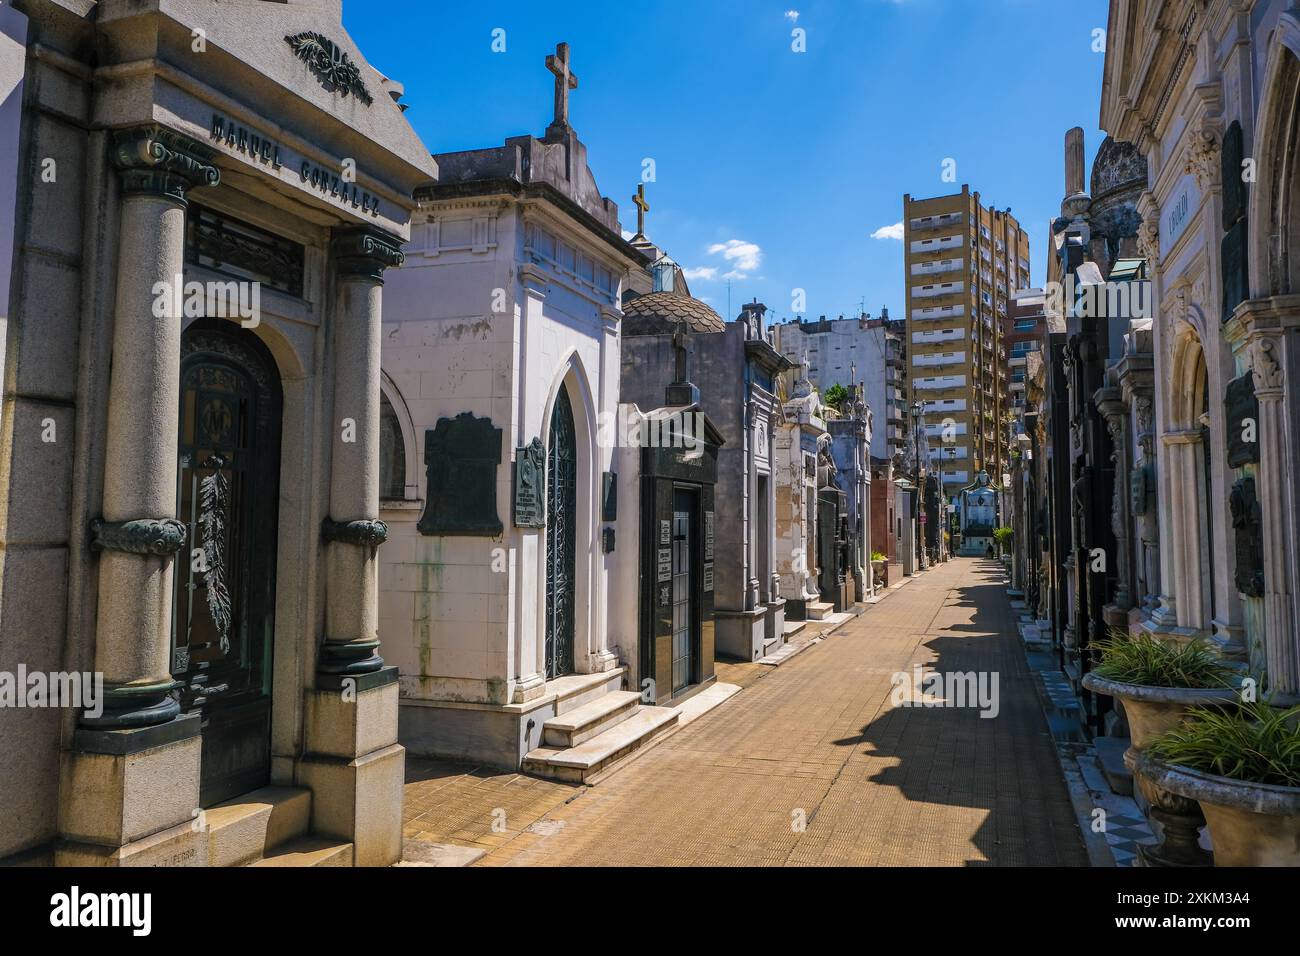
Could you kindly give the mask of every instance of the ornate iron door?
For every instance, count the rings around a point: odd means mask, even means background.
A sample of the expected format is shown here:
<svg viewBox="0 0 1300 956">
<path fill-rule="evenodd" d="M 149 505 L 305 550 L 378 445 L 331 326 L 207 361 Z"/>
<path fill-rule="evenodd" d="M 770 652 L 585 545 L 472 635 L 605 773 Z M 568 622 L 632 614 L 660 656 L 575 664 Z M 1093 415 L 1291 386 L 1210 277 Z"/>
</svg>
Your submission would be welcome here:
<svg viewBox="0 0 1300 956">
<path fill-rule="evenodd" d="M 676 489 L 674 493 L 674 506 L 672 524 L 672 691 L 675 695 L 695 682 L 698 636 L 696 590 L 696 572 L 693 559 L 696 545 L 694 530 L 695 501 L 692 492 Z"/>
<path fill-rule="evenodd" d="M 281 413 L 281 389 L 273 358 L 255 335 L 230 323 L 202 320 L 184 332 L 182 344 L 178 487 L 178 517 L 188 525 L 188 540 L 175 565 L 172 674 L 181 684 L 181 709 L 202 714 L 201 801 L 205 807 L 264 785 L 269 780 L 270 690 L 273 635 Z"/>
<path fill-rule="evenodd" d="M 566 389 L 560 388 L 550 423 L 547 459 L 546 533 L 547 537 L 546 574 L 547 599 L 545 641 L 545 677 L 549 679 L 571 673 L 574 669 L 574 617 L 576 484 L 577 462 L 575 429 L 570 401 Z"/>
</svg>

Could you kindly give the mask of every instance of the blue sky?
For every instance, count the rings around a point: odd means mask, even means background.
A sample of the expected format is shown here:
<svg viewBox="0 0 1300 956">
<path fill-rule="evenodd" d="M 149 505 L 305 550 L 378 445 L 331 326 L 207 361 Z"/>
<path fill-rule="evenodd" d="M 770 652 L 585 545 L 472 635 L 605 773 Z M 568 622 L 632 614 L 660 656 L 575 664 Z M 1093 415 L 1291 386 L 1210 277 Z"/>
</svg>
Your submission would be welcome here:
<svg viewBox="0 0 1300 956">
<path fill-rule="evenodd" d="M 726 313 L 730 274 L 730 317 L 755 296 L 778 318 L 792 317 L 792 289 L 805 289 L 807 316 L 856 314 L 863 301 L 874 316 L 884 304 L 899 318 L 903 311 L 902 242 L 872 234 L 901 220 L 902 194 L 921 197 L 954 192 L 966 181 L 997 208 L 1011 207 L 1031 236 L 1034 284 L 1044 281 L 1047 222 L 1058 213 L 1063 190 L 1063 137 L 1070 126 L 1083 126 L 1089 160 L 1103 138 L 1097 127 L 1103 55 L 1094 51 L 1094 30 L 1106 27 L 1107 0 L 718 0 L 634 2 L 354 2 L 344 4 L 345 26 L 374 66 L 405 85 L 409 119 L 433 152 L 498 145 L 510 135 L 541 134 L 551 119 L 553 80 L 543 61 L 561 39 L 568 42 L 580 87 L 571 94 L 571 123 L 588 147 L 590 165 L 602 191 L 619 203 L 624 229 L 635 229 L 634 193 L 646 157 L 655 162 L 656 181 L 647 184 L 649 236 L 690 271 L 692 292 Z M 940 180 L 945 158 L 957 160 L 955 185 Z M 493 30 L 504 29 L 505 53 L 492 52 Z M 795 28 L 805 31 L 806 52 L 793 52 Z M 939 125 L 939 105 L 952 121 Z"/>
</svg>

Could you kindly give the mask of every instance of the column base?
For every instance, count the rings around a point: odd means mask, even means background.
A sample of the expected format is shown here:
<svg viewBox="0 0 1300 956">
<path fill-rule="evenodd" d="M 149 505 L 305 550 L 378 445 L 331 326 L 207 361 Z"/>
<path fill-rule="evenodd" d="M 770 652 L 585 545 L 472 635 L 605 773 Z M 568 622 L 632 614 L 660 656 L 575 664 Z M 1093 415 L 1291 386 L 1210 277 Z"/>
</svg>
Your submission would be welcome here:
<svg viewBox="0 0 1300 956">
<path fill-rule="evenodd" d="M 311 830 L 316 834 L 335 837 L 353 843 L 353 864 L 360 866 L 386 866 L 400 860 L 405 751 L 398 743 L 398 688 L 396 667 L 386 667 L 374 673 L 359 675 L 318 675 L 318 687 L 306 691 L 304 746 L 307 754 L 297 763 L 297 782 L 312 791 Z"/>
<path fill-rule="evenodd" d="M 589 654 L 587 673 L 602 673 L 613 669 L 619 666 L 618 658 L 613 653 L 605 648 Z"/>
<path fill-rule="evenodd" d="M 314 834 L 333 837 L 353 843 L 353 863 L 357 866 L 388 866 L 399 861 L 402 853 L 402 819 L 405 749 L 396 743 L 352 759 L 313 754 L 303 758 L 298 765 L 298 782 L 312 791 L 311 829 Z"/>
<path fill-rule="evenodd" d="M 192 820 L 117 847 L 68 840 L 60 841 L 54 848 L 54 865 L 61 867 L 199 867 L 208 866 L 208 831 L 201 826 L 199 818 Z"/>
<path fill-rule="evenodd" d="M 199 714 L 189 714 L 162 725 L 134 730 L 77 730 L 71 750 L 62 755 L 59 818 L 59 830 L 64 841 L 98 846 L 107 854 L 179 825 L 189 826 L 199 807 L 201 746 Z"/>
<path fill-rule="evenodd" d="M 515 682 L 514 688 L 511 697 L 511 703 L 518 704 L 526 703 L 542 696 L 545 692 L 545 678 L 539 672 L 524 677 Z"/>
</svg>

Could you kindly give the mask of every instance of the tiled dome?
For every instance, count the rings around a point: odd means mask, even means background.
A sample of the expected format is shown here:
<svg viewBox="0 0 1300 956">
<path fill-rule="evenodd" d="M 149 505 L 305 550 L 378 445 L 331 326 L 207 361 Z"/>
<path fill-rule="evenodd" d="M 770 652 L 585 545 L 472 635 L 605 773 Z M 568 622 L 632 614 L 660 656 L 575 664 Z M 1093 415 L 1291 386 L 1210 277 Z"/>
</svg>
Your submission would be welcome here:
<svg viewBox="0 0 1300 956">
<path fill-rule="evenodd" d="M 726 325 L 716 312 L 700 300 L 675 292 L 664 291 L 645 294 L 632 299 L 623 305 L 622 331 L 624 335 L 644 335 L 671 334 L 680 323 L 685 323 L 688 331 L 694 333 L 723 332 Z"/>
</svg>

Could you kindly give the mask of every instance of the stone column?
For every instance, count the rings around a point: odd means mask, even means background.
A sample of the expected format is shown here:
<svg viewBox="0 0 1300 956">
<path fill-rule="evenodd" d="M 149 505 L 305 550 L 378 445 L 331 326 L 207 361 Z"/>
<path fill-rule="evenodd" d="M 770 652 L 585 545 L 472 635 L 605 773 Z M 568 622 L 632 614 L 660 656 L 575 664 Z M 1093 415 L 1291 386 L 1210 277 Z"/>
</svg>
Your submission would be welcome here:
<svg viewBox="0 0 1300 956">
<path fill-rule="evenodd" d="M 1113 450 L 1112 457 L 1115 467 L 1115 476 L 1111 509 L 1111 527 L 1116 539 L 1116 588 L 1108 607 L 1102 611 L 1108 625 L 1122 627 L 1127 624 L 1127 610 L 1133 606 L 1131 577 L 1132 547 L 1129 532 L 1128 483 L 1127 478 L 1130 470 L 1128 428 L 1128 409 L 1122 399 L 1122 392 L 1117 387 L 1105 387 L 1094 393 L 1094 401 L 1104 418 L 1111 435 Z"/>
<path fill-rule="evenodd" d="M 397 668 L 385 667 L 379 655 L 377 549 L 387 537 L 387 526 L 378 519 L 381 296 L 383 269 L 403 262 L 398 238 L 365 225 L 337 228 L 330 244 L 336 281 L 332 312 L 333 406 L 329 513 L 322 523 L 326 589 L 325 633 L 317 664 L 315 687 L 306 691 L 304 755 L 298 767 L 298 780 L 312 790 L 312 831 L 353 842 L 353 863 L 360 866 L 389 865 L 400 858 L 404 750 L 397 742 Z"/>
<path fill-rule="evenodd" d="M 381 290 L 383 269 L 401 264 L 400 240 L 368 227 L 348 227 L 337 231 L 330 245 L 338 281 L 331 342 L 334 359 L 331 470 L 329 515 L 322 525 L 322 537 L 326 543 L 326 629 L 317 668 L 322 674 L 353 675 L 377 672 L 384 666 L 378 651 L 378 615 L 377 548 L 387 537 L 387 526 L 378 519 L 379 495 Z"/>
<path fill-rule="evenodd" d="M 1284 345 L 1279 334 L 1256 334 L 1250 342 L 1250 356 L 1259 408 L 1258 432 L 1260 459 L 1256 475 L 1259 503 L 1262 516 L 1265 577 L 1265 643 L 1269 690 L 1289 695 L 1300 693 L 1300 639 L 1293 601 L 1294 582 L 1291 576 L 1294 543 L 1291 534 L 1295 519 L 1287 484 L 1294 467 L 1294 450 L 1288 439 L 1286 417 Z"/>
<path fill-rule="evenodd" d="M 180 714 L 171 667 L 173 560 L 186 541 L 186 526 L 175 518 L 186 193 L 194 185 L 216 185 L 220 178 L 209 150 L 186 137 L 155 125 L 115 132 L 111 157 L 121 177 L 121 207 L 101 517 L 91 521 L 91 548 L 100 553 L 94 667 L 104 676 L 103 712 L 83 714 L 61 768 L 57 865 L 186 865 L 206 862 L 207 833 L 191 823 L 200 792 L 200 717 Z"/>
<path fill-rule="evenodd" d="M 92 522 L 92 547 L 102 553 L 99 571 L 95 669 L 105 674 L 105 712 L 97 718 L 82 717 L 83 727 L 130 728 L 163 724 L 179 716 L 179 704 L 171 695 L 172 561 L 185 542 L 186 528 L 175 516 L 181 315 L 187 189 L 193 185 L 215 185 L 220 178 L 209 150 L 181 135 L 155 126 L 116 133 L 112 158 L 121 176 L 122 197 L 111 374 L 108 401 L 102 517 Z"/>
</svg>

